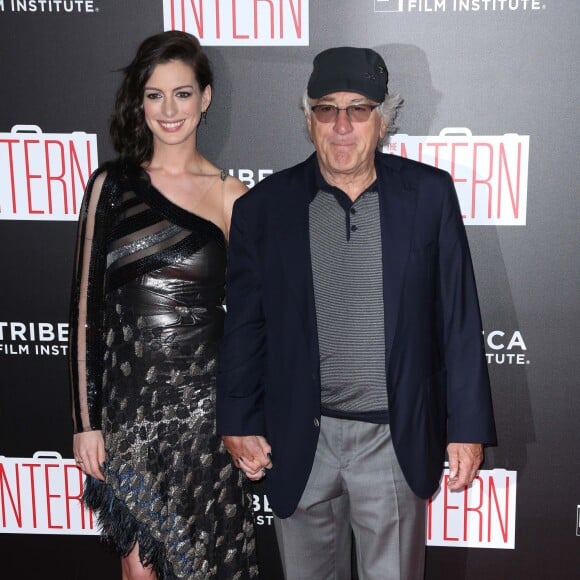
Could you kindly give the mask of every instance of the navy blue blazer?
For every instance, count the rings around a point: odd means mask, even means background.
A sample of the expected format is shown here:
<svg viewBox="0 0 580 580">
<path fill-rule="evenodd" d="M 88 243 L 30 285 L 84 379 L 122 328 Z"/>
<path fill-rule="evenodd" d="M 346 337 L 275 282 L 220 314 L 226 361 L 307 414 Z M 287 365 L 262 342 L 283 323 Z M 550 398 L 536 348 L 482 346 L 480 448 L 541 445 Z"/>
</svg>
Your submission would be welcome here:
<svg viewBox="0 0 580 580">
<path fill-rule="evenodd" d="M 451 177 L 444 171 L 398 156 L 376 153 L 376 163 L 381 208 L 386 368 L 391 433 L 397 457 L 410 487 L 419 497 L 428 498 L 438 489 L 447 441 L 495 444 L 495 430 L 477 294 L 465 230 Z M 309 203 L 317 188 L 317 161 L 315 153 L 304 162 L 266 178 L 235 203 L 230 234 L 226 295 L 227 311 L 217 382 L 217 432 L 222 435 L 264 435 L 272 446 L 273 466 L 266 477 L 268 498 L 275 513 L 282 518 L 293 513 L 305 487 L 312 466 L 318 438 L 321 412 L 319 358 L 309 236 Z"/>
</svg>

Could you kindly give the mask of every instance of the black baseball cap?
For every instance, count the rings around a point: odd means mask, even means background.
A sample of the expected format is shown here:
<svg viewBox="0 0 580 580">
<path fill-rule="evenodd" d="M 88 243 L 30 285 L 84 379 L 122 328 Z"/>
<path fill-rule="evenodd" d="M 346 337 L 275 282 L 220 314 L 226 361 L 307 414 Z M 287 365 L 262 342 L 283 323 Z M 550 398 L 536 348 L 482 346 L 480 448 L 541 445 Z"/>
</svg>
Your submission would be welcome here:
<svg viewBox="0 0 580 580">
<path fill-rule="evenodd" d="M 320 53 L 314 58 L 312 71 L 307 88 L 307 95 L 312 98 L 320 98 L 331 93 L 344 91 L 359 93 L 376 102 L 383 102 L 387 93 L 388 71 L 383 58 L 374 50 L 367 48 L 345 47 L 334 47 Z"/>
</svg>

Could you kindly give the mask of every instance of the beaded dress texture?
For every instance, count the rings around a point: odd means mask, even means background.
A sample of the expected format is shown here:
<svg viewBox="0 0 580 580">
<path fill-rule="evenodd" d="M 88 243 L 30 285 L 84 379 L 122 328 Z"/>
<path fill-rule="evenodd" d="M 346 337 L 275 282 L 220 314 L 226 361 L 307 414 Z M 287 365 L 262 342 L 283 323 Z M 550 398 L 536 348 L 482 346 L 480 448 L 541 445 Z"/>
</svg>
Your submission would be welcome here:
<svg viewBox="0 0 580 580">
<path fill-rule="evenodd" d="M 70 336 L 74 432 L 102 429 L 106 447 L 105 483 L 88 477 L 83 500 L 96 513 L 104 537 L 114 543 L 120 555 L 126 555 L 138 541 L 142 563 L 153 565 L 159 579 L 200 579 L 240 580 L 258 577 L 250 495 L 240 471 L 235 469 L 215 430 L 215 382 L 218 348 L 223 329 L 226 243 L 223 233 L 215 224 L 170 202 L 150 182 L 144 171 L 127 163 L 116 162 L 103 166 L 107 173 L 99 193 L 93 192 L 97 172 L 89 183 L 81 211 L 72 298 Z M 92 242 L 85 234 L 92 229 Z"/>
</svg>

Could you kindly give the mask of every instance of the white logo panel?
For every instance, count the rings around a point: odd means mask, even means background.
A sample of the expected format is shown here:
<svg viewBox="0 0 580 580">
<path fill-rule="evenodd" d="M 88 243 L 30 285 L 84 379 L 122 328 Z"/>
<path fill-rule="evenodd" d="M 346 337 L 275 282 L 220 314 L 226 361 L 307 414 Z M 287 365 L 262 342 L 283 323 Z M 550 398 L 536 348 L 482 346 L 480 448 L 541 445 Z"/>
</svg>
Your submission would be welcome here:
<svg viewBox="0 0 580 580">
<path fill-rule="evenodd" d="M 462 491 L 450 491 L 447 486 L 450 470 L 445 469 L 440 489 L 429 501 L 427 513 L 426 532 L 426 545 L 437 546 L 482 548 L 514 549 L 515 543 L 517 472 L 500 469 L 488 470 L 480 470 L 472 484 Z"/>
<path fill-rule="evenodd" d="M 507 134 L 499 136 L 473 136 L 468 128 L 447 128 L 441 131 L 439 136 L 411 136 L 404 134 L 393 135 L 382 151 L 410 158 L 443 169 L 450 173 L 454 181 L 464 220 L 466 225 L 526 225 L 528 181 L 529 137 L 515 134 Z"/>
<path fill-rule="evenodd" d="M 0 533 L 55 534 L 94 535 L 99 534 L 94 516 L 81 501 L 85 476 L 72 460 L 62 458 L 58 453 L 41 451 L 34 454 L 33 458 L 9 458 L 0 456 Z"/>
<path fill-rule="evenodd" d="M 98 165 L 97 140 L 96 135 L 82 132 L 74 132 L 70 134 L 45 134 L 39 127 L 32 125 L 18 125 L 13 127 L 10 133 L 0 133 L 0 219 L 11 220 L 76 220 L 86 185 L 91 174 Z"/>
<path fill-rule="evenodd" d="M 234 0 L 228 1 L 206 0 L 163 0 L 164 30 L 180 30 L 196 35 L 203 46 L 307 46 L 309 42 L 309 0 L 279 0 L 275 2 L 259 0 Z"/>
</svg>

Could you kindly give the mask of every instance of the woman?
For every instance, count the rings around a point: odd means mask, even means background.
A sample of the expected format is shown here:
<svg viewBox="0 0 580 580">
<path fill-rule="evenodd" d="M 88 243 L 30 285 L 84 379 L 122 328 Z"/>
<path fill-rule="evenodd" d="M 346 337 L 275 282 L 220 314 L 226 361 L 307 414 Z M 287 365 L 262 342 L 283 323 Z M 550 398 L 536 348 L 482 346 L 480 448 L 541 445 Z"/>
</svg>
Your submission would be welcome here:
<svg viewBox="0 0 580 580">
<path fill-rule="evenodd" d="M 123 579 L 242 579 L 258 577 L 250 498 L 239 471 L 233 467 L 214 429 L 215 374 L 218 345 L 222 333 L 226 243 L 233 203 L 247 188 L 205 159 L 196 148 L 197 127 L 212 102 L 212 71 L 196 37 L 171 30 L 146 39 L 125 71 L 111 124 L 112 142 L 120 157 L 97 170 L 89 182 L 80 215 L 71 314 L 71 375 L 73 388 L 74 458 L 87 477 L 84 502 L 97 513 L 103 536 L 113 542 L 122 557 Z"/>
</svg>

